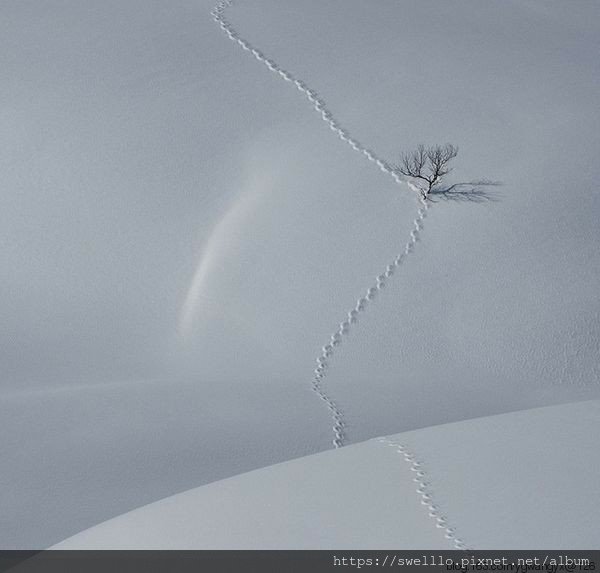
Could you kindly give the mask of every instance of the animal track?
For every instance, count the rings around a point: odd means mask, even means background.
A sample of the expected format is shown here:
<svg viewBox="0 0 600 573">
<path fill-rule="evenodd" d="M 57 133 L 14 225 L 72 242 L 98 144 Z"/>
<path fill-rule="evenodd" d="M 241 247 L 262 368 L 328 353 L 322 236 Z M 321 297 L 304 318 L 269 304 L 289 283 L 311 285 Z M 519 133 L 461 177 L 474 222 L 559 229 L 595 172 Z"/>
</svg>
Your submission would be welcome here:
<svg viewBox="0 0 600 573">
<path fill-rule="evenodd" d="M 385 285 L 413 248 L 423 227 L 423 221 L 429 206 L 427 200 L 422 198 L 419 188 L 399 174 L 391 165 L 350 135 L 327 107 L 325 101 L 303 81 L 297 78 L 242 37 L 238 33 L 224 16 L 226 9 L 232 6 L 234 0 L 222 0 L 211 11 L 212 18 L 229 38 L 273 72 L 300 91 L 332 131 L 344 142 L 393 179 L 395 183 L 406 185 L 417 194 L 419 205 L 416 218 L 414 219 L 409 241 L 405 245 L 403 252 L 398 255 L 375 280 L 346 316 L 329 340 L 322 348 L 322 352 L 316 360 L 317 365 L 313 373 L 311 388 L 326 405 L 330 412 L 333 422 L 333 444 L 335 448 L 343 447 L 345 441 L 344 426 L 344 416 L 334 401 L 323 389 L 323 381 L 335 350 L 357 322 L 359 314 L 364 312 L 368 305 Z"/>
<path fill-rule="evenodd" d="M 414 472 L 413 480 L 417 485 L 416 492 L 420 498 L 422 504 L 428 511 L 428 515 L 434 520 L 436 528 L 443 529 L 445 538 L 449 540 L 457 550 L 469 550 L 462 539 L 456 537 L 455 528 L 450 526 L 446 517 L 440 513 L 440 509 L 435 503 L 434 498 L 423 463 L 416 460 L 415 455 L 409 450 L 407 446 L 394 441 L 387 437 L 381 437 L 376 441 L 395 449 L 397 453 L 403 457 L 405 461 L 410 465 L 410 470 Z"/>
</svg>

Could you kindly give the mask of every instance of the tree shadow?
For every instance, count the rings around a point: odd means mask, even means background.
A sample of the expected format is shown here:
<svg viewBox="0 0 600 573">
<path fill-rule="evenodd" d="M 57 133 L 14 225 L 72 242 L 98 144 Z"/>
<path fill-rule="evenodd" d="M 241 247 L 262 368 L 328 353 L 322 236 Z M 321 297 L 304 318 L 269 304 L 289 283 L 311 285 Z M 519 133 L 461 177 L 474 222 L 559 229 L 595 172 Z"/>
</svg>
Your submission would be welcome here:
<svg viewBox="0 0 600 573">
<path fill-rule="evenodd" d="M 502 182 L 485 179 L 467 182 L 461 182 L 448 186 L 443 186 L 435 187 L 428 193 L 428 199 L 433 202 L 447 201 L 468 202 L 480 203 L 487 202 L 495 202 L 500 200 L 498 193 L 494 193 L 489 187 L 497 187 L 502 185 Z"/>
</svg>

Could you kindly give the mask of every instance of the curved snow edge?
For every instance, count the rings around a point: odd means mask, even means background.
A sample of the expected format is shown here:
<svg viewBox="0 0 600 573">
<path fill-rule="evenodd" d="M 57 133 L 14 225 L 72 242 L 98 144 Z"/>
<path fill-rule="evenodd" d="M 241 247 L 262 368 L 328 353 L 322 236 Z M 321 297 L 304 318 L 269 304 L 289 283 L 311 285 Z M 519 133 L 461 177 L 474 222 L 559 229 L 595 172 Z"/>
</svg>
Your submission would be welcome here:
<svg viewBox="0 0 600 573">
<path fill-rule="evenodd" d="M 409 465 L 381 445 L 381 438 L 280 463 L 189 490 L 137 509 L 82 532 L 53 547 L 57 549 L 107 548 L 130 549 L 152 548 L 177 549 L 299 549 L 344 547 L 414 549 L 466 548 L 465 538 L 481 549 L 510 546 L 512 537 L 528 544 L 527 535 L 539 545 L 540 534 L 548 549 L 566 535 L 589 544 L 589 521 L 600 509 L 600 494 L 590 486 L 590 477 L 579 472 L 576 489 L 572 487 L 574 479 L 569 464 L 562 464 L 565 473 L 554 477 L 555 496 L 540 499 L 525 493 L 540 509 L 545 525 L 538 527 L 535 514 L 507 528 L 501 515 L 490 520 L 489 502 L 507 510 L 511 521 L 516 513 L 531 511 L 519 497 L 529 481 L 548 483 L 547 467 L 533 460 L 528 470 L 534 474 L 524 479 L 522 468 L 527 466 L 533 449 L 542 451 L 558 463 L 572 455 L 594 455 L 588 443 L 600 428 L 600 399 L 483 417 L 401 433 L 383 440 L 401 447 Z M 495 456 L 497 451 L 510 451 L 512 458 L 501 459 L 503 471 L 494 482 L 503 486 L 493 489 L 486 476 L 486 456 Z M 575 503 L 577 523 L 552 519 L 549 526 L 545 516 L 560 511 L 556 503 Z M 448 464 L 444 457 L 462 452 L 471 463 Z M 548 443 L 528 443 L 524 430 L 531 436 L 548 436 Z M 475 493 L 483 489 L 494 494 L 485 500 Z M 436 497 L 446 506 L 440 515 Z M 566 432 L 563 420 L 573 421 Z M 586 467 L 589 474 L 595 462 L 591 460 Z"/>
</svg>

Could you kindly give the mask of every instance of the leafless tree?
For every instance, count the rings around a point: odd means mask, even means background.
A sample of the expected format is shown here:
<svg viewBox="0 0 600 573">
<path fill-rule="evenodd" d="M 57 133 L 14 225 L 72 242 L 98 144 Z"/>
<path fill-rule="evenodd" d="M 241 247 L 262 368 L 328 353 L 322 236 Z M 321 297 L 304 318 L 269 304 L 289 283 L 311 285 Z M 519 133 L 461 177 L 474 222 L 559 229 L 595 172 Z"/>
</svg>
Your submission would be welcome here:
<svg viewBox="0 0 600 573">
<path fill-rule="evenodd" d="M 453 158 L 455 158 L 458 152 L 458 147 L 451 144 L 438 145 L 427 147 L 421 143 L 413 152 L 402 153 L 400 163 L 396 168 L 398 172 L 406 176 L 423 181 L 425 185 L 420 187 L 422 195 L 426 199 L 433 187 L 437 185 L 452 169 L 447 166 Z"/>
</svg>

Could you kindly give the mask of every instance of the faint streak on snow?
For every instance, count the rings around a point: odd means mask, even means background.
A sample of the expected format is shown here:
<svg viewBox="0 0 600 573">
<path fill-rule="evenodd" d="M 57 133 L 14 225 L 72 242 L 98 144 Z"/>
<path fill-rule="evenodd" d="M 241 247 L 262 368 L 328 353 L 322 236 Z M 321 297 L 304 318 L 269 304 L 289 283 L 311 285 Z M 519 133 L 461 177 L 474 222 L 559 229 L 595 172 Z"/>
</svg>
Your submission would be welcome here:
<svg viewBox="0 0 600 573">
<path fill-rule="evenodd" d="M 184 339 L 188 338 L 194 325 L 200 320 L 206 299 L 206 291 L 208 279 L 216 270 L 218 262 L 223 259 L 224 253 L 231 248 L 234 242 L 233 238 L 239 233 L 239 229 L 244 228 L 244 222 L 254 211 L 261 198 L 267 193 L 271 186 L 271 182 L 262 177 L 253 174 L 246 187 L 214 227 L 201 252 L 197 266 L 181 309 L 178 324 L 179 333 Z"/>
</svg>

